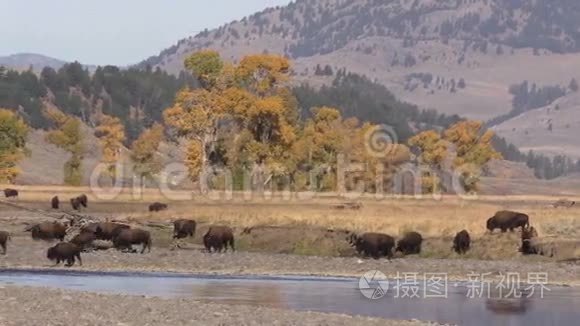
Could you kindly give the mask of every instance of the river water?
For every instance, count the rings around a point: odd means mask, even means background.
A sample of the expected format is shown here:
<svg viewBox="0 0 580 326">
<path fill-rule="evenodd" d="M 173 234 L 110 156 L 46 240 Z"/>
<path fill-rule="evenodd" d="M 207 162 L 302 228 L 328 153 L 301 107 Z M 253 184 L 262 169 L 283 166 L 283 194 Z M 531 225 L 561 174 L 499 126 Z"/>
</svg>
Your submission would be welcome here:
<svg viewBox="0 0 580 326">
<path fill-rule="evenodd" d="M 371 300 L 364 297 L 359 288 L 359 280 L 350 278 L 236 276 L 196 275 L 153 273 L 101 273 L 58 271 L 30 271 L 0 270 L 0 285 L 38 286 L 103 293 L 156 296 L 165 298 L 186 297 L 205 302 L 218 303 L 255 305 L 287 309 L 337 313 L 407 320 L 414 319 L 462 325 L 514 325 L 577 325 L 580 318 L 580 288 L 548 286 L 543 292 L 538 289 L 533 293 L 523 290 L 521 298 L 517 298 L 498 295 L 497 290 L 480 291 L 487 288 L 482 286 L 477 293 L 473 284 L 448 282 L 445 295 L 440 291 L 435 293 L 421 282 L 417 284 L 399 283 L 399 287 L 393 286 L 394 281 L 390 281 L 391 286 L 382 288 L 387 290 L 382 298 Z"/>
</svg>

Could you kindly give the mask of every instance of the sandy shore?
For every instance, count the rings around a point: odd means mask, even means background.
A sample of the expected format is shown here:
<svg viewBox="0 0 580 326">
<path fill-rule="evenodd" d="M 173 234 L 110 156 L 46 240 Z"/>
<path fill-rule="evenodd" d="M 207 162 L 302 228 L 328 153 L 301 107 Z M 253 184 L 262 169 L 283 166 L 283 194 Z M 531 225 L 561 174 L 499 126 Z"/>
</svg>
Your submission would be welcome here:
<svg viewBox="0 0 580 326">
<path fill-rule="evenodd" d="M 0 325 L 11 326 L 62 325 L 88 326 L 105 325 L 129 326 L 138 325 L 370 325 L 385 325 L 402 326 L 423 325 L 424 323 L 412 321 L 389 321 L 375 318 L 353 317 L 344 315 L 307 312 L 299 312 L 257 307 L 200 303 L 189 299 L 165 299 L 137 296 L 108 295 L 50 289 L 6 286 L 0 289 Z"/>
<path fill-rule="evenodd" d="M 580 265 L 576 263 L 567 263 L 547 262 L 539 257 L 530 257 L 522 260 L 500 261 L 486 261 L 478 260 L 413 258 L 395 259 L 390 262 L 385 259 L 377 260 L 364 260 L 354 257 L 323 257 L 241 252 L 217 254 L 210 254 L 195 250 L 171 250 L 163 248 L 154 248 L 151 253 L 141 254 L 128 254 L 113 250 L 82 253 L 83 266 L 74 265 L 74 269 L 89 271 L 146 271 L 215 274 L 296 275 L 343 276 L 358 277 L 370 270 L 378 270 L 393 278 L 403 273 L 417 273 L 420 278 L 426 273 L 447 273 L 449 279 L 458 280 L 466 280 L 474 272 L 478 274 L 486 273 L 488 278 L 499 278 L 503 274 L 510 272 L 518 272 L 524 281 L 528 273 L 547 273 L 549 283 L 557 284 L 580 285 Z M 51 244 L 44 242 L 37 242 L 24 237 L 16 237 L 11 241 L 7 256 L 0 256 L 0 268 L 31 268 L 36 269 L 49 268 L 53 269 L 53 263 L 46 259 L 46 250 Z M 65 268 L 62 264 L 59 268 Z"/>
</svg>

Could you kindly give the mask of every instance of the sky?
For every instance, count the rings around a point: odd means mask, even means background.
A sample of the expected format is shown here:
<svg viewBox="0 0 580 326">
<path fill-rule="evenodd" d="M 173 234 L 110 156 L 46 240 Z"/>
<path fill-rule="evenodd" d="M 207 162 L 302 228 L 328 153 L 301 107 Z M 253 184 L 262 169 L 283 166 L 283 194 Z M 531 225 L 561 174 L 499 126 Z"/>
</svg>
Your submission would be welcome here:
<svg viewBox="0 0 580 326">
<path fill-rule="evenodd" d="M 211 29 L 270 7 L 289 4 L 290 0 L 100 0 L 0 0 L 0 56 L 18 53 L 37 53 L 67 61 L 78 61 L 84 64 L 102 65 L 109 64 L 122 66 L 137 63 L 174 44 L 179 40 L 196 34 L 206 28 Z"/>
</svg>

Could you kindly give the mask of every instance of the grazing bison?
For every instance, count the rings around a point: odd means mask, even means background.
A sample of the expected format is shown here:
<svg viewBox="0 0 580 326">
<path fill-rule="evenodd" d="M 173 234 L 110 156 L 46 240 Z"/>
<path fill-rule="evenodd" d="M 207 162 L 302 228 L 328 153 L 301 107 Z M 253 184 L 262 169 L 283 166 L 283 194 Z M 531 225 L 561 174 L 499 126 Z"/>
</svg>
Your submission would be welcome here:
<svg viewBox="0 0 580 326">
<path fill-rule="evenodd" d="M 452 249 L 458 254 L 464 254 L 469 250 L 471 239 L 470 241 L 470 236 L 467 230 L 463 230 L 459 232 L 458 232 L 455 237 L 453 241 L 453 245 Z"/>
<path fill-rule="evenodd" d="M 77 197 L 77 198 L 79 202 L 83 207 L 87 208 L 88 206 L 88 197 L 84 194 L 81 195 Z"/>
<path fill-rule="evenodd" d="M 81 250 L 82 251 L 90 249 L 92 246 L 93 241 L 97 239 L 95 234 L 94 233 L 86 232 L 81 232 L 73 238 L 70 242 L 78 246 Z"/>
<path fill-rule="evenodd" d="M 4 194 L 6 198 L 17 198 L 19 194 L 18 190 L 9 188 L 5 188 L 7 189 L 4 189 Z"/>
<path fill-rule="evenodd" d="M 52 209 L 58 210 L 60 205 L 60 201 L 58 196 L 54 196 L 51 200 L 51 205 Z"/>
<path fill-rule="evenodd" d="M 419 254 L 421 250 L 421 246 L 423 239 L 420 233 L 414 232 L 407 232 L 403 237 L 403 238 L 399 240 L 396 247 L 395 252 L 401 252 L 405 255 L 415 254 Z"/>
<path fill-rule="evenodd" d="M 47 258 L 52 261 L 56 261 L 56 265 L 60 264 L 61 261 L 67 261 L 67 264 L 65 266 L 69 267 L 75 264 L 75 256 L 78 260 L 80 265 L 82 266 L 82 262 L 80 254 L 81 248 L 76 245 L 72 243 L 62 242 L 52 247 L 47 250 Z"/>
<path fill-rule="evenodd" d="M 183 219 L 179 219 L 175 221 L 174 222 L 174 229 L 173 238 L 176 239 L 180 239 L 188 237 L 194 237 L 196 229 L 196 221 L 192 220 Z"/>
<path fill-rule="evenodd" d="M 393 256 L 393 247 L 395 246 L 395 242 L 394 238 L 388 235 L 380 233 L 365 233 L 361 235 L 352 235 L 351 238 L 353 245 L 358 252 L 363 254 L 368 257 L 371 257 L 375 259 L 385 256 L 390 260 Z"/>
<path fill-rule="evenodd" d="M 212 252 L 212 248 L 214 251 L 221 252 L 223 248 L 223 250 L 227 252 L 228 244 L 233 251 L 235 251 L 233 230 L 231 228 L 224 226 L 211 226 L 203 238 L 203 242 L 205 247 L 208 252 Z"/>
<path fill-rule="evenodd" d="M 79 211 L 82 205 L 79 198 L 77 197 L 70 199 L 71 207 L 75 210 Z"/>
<path fill-rule="evenodd" d="M 56 222 L 43 222 L 39 224 L 35 225 L 30 229 L 31 233 L 32 239 L 37 240 L 52 240 L 57 239 L 63 242 L 66 235 L 67 228 L 64 224 L 54 221 Z"/>
<path fill-rule="evenodd" d="M 1 246 L 3 251 L 2 254 L 4 255 L 6 254 L 7 248 L 7 243 L 11 238 L 10 234 L 8 232 L 4 231 L 0 231 L 0 248 Z"/>
<path fill-rule="evenodd" d="M 156 202 L 149 205 L 149 212 L 157 212 L 165 210 L 168 208 L 168 205 L 163 203 Z"/>
<path fill-rule="evenodd" d="M 126 249 L 133 252 L 132 245 L 137 245 L 142 244 L 143 246 L 140 254 L 143 254 L 147 248 L 149 253 L 151 250 L 151 237 L 149 232 L 144 230 L 138 229 L 116 229 L 117 233 L 112 240 L 113 244 L 116 249 L 121 250 Z"/>
<path fill-rule="evenodd" d="M 529 226 L 529 219 L 528 215 L 522 213 L 510 211 L 499 211 L 492 217 L 487 220 L 486 226 L 489 231 L 492 232 L 496 229 L 501 229 L 501 232 L 505 232 L 509 229 L 512 233 L 515 228 L 521 227 L 522 229 Z"/>
<path fill-rule="evenodd" d="M 128 229 L 131 227 L 127 225 L 109 222 L 101 222 L 99 223 L 92 223 L 85 226 L 81 229 L 81 233 L 91 233 L 95 235 L 96 239 L 101 240 L 112 240 L 114 236 L 118 233 L 123 229 Z"/>
</svg>

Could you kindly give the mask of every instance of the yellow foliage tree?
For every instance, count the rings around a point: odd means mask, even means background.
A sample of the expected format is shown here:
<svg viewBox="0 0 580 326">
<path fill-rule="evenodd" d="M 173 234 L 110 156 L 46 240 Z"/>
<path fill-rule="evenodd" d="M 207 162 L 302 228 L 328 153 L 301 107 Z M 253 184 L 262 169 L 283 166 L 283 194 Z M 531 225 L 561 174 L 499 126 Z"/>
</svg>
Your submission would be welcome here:
<svg viewBox="0 0 580 326">
<path fill-rule="evenodd" d="M 0 183 L 12 183 L 20 172 L 17 166 L 18 161 L 22 159 L 26 153 L 26 139 L 28 132 L 28 127 L 25 122 L 10 110 L 0 108 Z"/>
<path fill-rule="evenodd" d="M 143 131 L 139 137 L 132 143 L 130 156 L 133 163 L 133 171 L 141 180 L 141 186 L 145 178 L 152 178 L 161 171 L 161 163 L 156 153 L 163 138 L 163 129 L 162 125 L 156 123 L 150 128 Z"/>
<path fill-rule="evenodd" d="M 82 161 L 84 157 L 85 150 L 81 127 L 81 121 L 75 117 L 68 116 L 59 110 L 54 108 L 45 108 L 44 115 L 53 122 L 55 129 L 49 131 L 46 137 L 47 141 L 63 149 L 71 154 L 71 158 L 65 163 L 64 170 L 64 180 L 65 184 L 79 186 L 82 181 Z"/>
<path fill-rule="evenodd" d="M 95 136 L 99 139 L 102 150 L 102 162 L 107 165 L 107 171 L 113 180 L 114 183 L 116 172 L 116 164 L 119 160 L 123 141 L 125 141 L 125 133 L 124 126 L 119 118 L 106 115 L 102 115 L 99 120 L 99 124 L 95 129 Z"/>
</svg>

